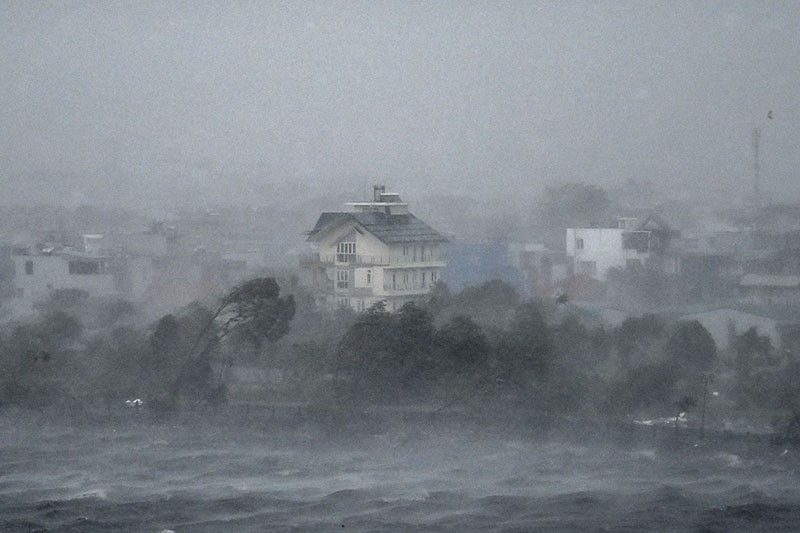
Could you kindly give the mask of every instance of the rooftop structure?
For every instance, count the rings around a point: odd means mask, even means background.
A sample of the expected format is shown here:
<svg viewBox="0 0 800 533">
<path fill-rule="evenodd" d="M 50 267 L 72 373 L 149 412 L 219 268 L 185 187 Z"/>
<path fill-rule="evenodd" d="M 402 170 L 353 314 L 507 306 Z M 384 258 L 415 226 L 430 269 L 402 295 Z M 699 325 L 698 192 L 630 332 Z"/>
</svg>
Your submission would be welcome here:
<svg viewBox="0 0 800 533">
<path fill-rule="evenodd" d="M 427 224 L 413 215 L 397 193 L 387 193 L 383 185 L 375 185 L 372 200 L 346 203 L 350 211 L 322 213 L 307 238 L 314 251 L 300 259 L 308 283 L 314 290 L 318 303 L 326 307 L 348 306 L 361 312 L 379 301 L 385 301 L 389 310 L 397 309 L 405 303 L 424 297 L 439 278 L 445 262 L 439 246 L 448 240 Z"/>
</svg>

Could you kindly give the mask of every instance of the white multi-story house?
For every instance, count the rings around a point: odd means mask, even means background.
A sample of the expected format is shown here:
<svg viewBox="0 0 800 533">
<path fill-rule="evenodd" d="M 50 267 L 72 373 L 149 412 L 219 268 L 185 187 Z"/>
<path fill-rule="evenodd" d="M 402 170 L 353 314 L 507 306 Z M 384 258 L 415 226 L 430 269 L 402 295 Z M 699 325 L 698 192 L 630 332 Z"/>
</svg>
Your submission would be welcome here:
<svg viewBox="0 0 800 533">
<path fill-rule="evenodd" d="M 662 252 L 674 234 L 664 222 L 651 215 L 640 224 L 635 218 L 619 218 L 617 228 L 567 228 L 566 233 L 566 253 L 572 260 L 575 274 L 588 276 L 605 282 L 610 269 L 617 268 L 628 268 L 642 266 L 650 260 L 653 254 Z"/>
<path fill-rule="evenodd" d="M 348 306 L 357 311 L 363 311 L 379 301 L 385 301 L 388 311 L 399 309 L 404 303 L 424 298 L 439 279 L 446 263 L 439 247 L 448 239 L 409 212 L 407 203 L 403 202 L 398 194 L 385 192 L 384 186 L 375 186 L 372 201 L 349 202 L 350 212 L 323 212 L 307 238 L 314 249 L 313 253 L 301 259 L 308 283 L 314 289 L 317 303 L 330 308 Z"/>
<path fill-rule="evenodd" d="M 14 275 L 12 281 L 11 297 L 7 303 L 12 317 L 23 317 L 34 313 L 36 303 L 45 301 L 52 291 L 60 289 L 80 289 L 97 296 L 115 295 L 119 294 L 118 285 L 107 258 L 94 256 L 71 250 L 32 250 L 28 248 L 15 248 L 10 255 L 14 265 Z"/>
</svg>

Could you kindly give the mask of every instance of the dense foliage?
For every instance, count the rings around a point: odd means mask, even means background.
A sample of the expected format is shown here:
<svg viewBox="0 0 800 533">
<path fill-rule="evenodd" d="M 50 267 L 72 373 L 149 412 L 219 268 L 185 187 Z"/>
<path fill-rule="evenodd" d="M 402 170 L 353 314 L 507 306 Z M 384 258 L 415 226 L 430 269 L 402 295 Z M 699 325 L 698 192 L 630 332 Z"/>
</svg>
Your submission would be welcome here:
<svg viewBox="0 0 800 533">
<path fill-rule="evenodd" d="M 215 402 L 223 399 L 413 405 L 430 409 L 455 408 L 484 412 L 522 412 L 543 417 L 676 417 L 676 410 L 700 410 L 710 398 L 709 410 L 731 417 L 763 412 L 788 418 L 800 408 L 800 362 L 754 329 L 733 338 L 728 349 L 719 351 L 708 331 L 699 322 L 681 322 L 654 315 L 631 317 L 615 327 L 604 326 L 595 316 L 568 302 L 523 300 L 507 283 L 494 281 L 453 294 L 444 284 L 437 284 L 428 301 L 408 304 L 392 313 L 380 302 L 359 315 L 346 308 L 332 313 L 317 310 L 311 297 L 297 288 L 292 295 L 282 297 L 276 280 L 264 278 L 238 286 L 211 307 L 198 303 L 148 323 L 125 301 L 95 301 L 79 293 L 58 293 L 42 304 L 37 320 L 8 325 L 0 336 L 0 397 L 3 402 L 42 405 L 66 399 L 113 405 L 138 397 L 153 405 L 173 405 L 177 402 Z"/>
</svg>

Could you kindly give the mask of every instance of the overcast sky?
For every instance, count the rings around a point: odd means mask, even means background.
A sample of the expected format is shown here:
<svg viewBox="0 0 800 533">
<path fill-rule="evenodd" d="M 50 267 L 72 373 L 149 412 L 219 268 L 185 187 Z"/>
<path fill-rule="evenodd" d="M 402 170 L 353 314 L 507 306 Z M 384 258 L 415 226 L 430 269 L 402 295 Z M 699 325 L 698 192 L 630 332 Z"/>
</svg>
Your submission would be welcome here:
<svg viewBox="0 0 800 533">
<path fill-rule="evenodd" d="M 358 3 L 170 2 L 3 2 L 0 20 L 0 203 L 44 201 L 124 203 L 258 202 L 282 182 L 310 183 L 322 190 L 362 190 L 364 181 L 379 179 L 417 196 L 427 188 L 482 194 L 505 189 L 529 193 L 549 184 L 573 180 L 610 186 L 631 178 L 650 179 L 672 191 L 751 186 L 751 128 L 762 127 L 764 189 L 800 194 L 800 2 L 633 2 L 585 3 L 374 2 Z"/>
</svg>

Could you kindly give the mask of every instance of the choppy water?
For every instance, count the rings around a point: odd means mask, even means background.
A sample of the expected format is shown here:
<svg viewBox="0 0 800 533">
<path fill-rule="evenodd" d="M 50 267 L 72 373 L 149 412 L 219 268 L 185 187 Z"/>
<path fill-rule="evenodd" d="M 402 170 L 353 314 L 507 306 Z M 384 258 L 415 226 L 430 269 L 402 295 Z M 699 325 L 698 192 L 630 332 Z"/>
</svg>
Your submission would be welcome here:
<svg viewBox="0 0 800 533">
<path fill-rule="evenodd" d="M 654 450 L 538 443 L 523 439 L 485 437 L 477 430 L 461 432 L 434 428 L 410 431 L 403 428 L 361 438 L 331 440 L 311 430 L 278 431 L 274 428 L 236 432 L 210 422 L 194 429 L 139 421 L 89 429 L 0 413 L 0 531 L 133 531 L 158 532 L 166 528 L 178 532 L 233 531 L 647 531 L 763 531 L 800 530 L 800 476 L 795 462 L 773 449 L 748 457 L 713 451 L 671 453 Z"/>
</svg>

